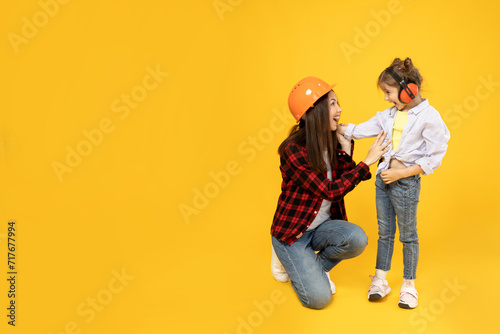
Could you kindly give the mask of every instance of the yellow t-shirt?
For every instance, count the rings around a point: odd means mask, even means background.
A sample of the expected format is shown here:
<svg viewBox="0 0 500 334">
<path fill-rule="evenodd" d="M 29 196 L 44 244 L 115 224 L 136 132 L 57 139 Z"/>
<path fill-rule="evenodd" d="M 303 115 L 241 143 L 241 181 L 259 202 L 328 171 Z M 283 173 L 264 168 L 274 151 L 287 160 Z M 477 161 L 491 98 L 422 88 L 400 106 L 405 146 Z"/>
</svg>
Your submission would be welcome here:
<svg viewBox="0 0 500 334">
<path fill-rule="evenodd" d="M 408 112 L 402 112 L 398 110 L 396 116 L 394 123 L 392 136 L 392 140 L 393 150 L 395 151 L 398 149 L 403 131 L 404 128 L 408 121 Z"/>
</svg>

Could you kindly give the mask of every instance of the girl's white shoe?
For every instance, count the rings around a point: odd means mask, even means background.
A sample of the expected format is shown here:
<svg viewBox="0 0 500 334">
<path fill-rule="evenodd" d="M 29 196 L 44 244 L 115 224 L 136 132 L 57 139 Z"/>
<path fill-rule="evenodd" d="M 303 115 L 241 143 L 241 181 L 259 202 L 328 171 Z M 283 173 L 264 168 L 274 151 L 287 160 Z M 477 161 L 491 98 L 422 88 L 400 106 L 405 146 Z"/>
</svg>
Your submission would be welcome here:
<svg viewBox="0 0 500 334">
<path fill-rule="evenodd" d="M 276 254 L 273 246 L 272 249 L 271 270 L 273 278 L 277 281 L 285 283 L 289 281 L 289 276 L 286 271 Z"/>
<path fill-rule="evenodd" d="M 400 297 L 398 305 L 399 307 L 407 309 L 412 309 L 418 306 L 418 293 L 415 287 L 414 282 L 409 280 L 405 280 L 401 286 Z"/>
<path fill-rule="evenodd" d="M 371 301 L 376 301 L 380 299 L 385 297 L 391 290 L 391 288 L 390 288 L 387 280 L 379 278 L 380 277 L 370 275 L 369 277 L 371 278 L 371 283 L 368 292 L 368 300 Z"/>
</svg>

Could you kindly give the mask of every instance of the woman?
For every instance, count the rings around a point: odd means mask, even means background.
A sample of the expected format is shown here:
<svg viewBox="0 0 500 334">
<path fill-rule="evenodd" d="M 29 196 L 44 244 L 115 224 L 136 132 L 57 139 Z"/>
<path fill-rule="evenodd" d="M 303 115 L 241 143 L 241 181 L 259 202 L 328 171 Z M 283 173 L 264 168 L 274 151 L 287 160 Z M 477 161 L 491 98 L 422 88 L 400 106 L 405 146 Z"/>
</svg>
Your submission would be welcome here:
<svg viewBox="0 0 500 334">
<path fill-rule="evenodd" d="M 291 113 L 299 124 L 292 128 L 290 134 L 279 147 L 281 173 L 283 178 L 282 189 L 271 229 L 272 243 L 277 256 L 272 259 L 273 275 L 282 280 L 287 274 L 303 306 L 314 309 L 320 309 L 328 305 L 335 290 L 334 284 L 330 281 L 328 272 L 342 260 L 354 257 L 362 253 L 367 244 L 367 237 L 360 227 L 347 221 L 343 197 L 360 182 L 371 177 L 369 166 L 377 162 L 387 150 L 388 142 L 384 144 L 385 134 L 381 132 L 369 150 L 365 159 L 357 165 L 352 159 L 353 143 L 336 133 L 339 118 L 342 111 L 332 85 L 314 77 L 307 77 L 296 84 L 290 93 L 288 102 Z M 281 272 L 281 278 L 274 274 L 283 264 L 285 272 Z"/>
</svg>

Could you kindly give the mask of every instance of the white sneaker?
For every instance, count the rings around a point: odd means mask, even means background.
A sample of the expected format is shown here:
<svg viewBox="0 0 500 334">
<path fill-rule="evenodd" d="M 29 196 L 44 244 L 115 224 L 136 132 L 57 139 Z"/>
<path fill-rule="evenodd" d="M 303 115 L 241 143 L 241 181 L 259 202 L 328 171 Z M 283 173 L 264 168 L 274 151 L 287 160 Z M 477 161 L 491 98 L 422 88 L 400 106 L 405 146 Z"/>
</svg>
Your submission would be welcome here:
<svg viewBox="0 0 500 334">
<path fill-rule="evenodd" d="M 327 277 L 328 277 L 331 289 L 332 294 L 333 296 L 336 292 L 336 287 L 332 280 L 331 280 L 329 272 L 326 272 Z"/>
<path fill-rule="evenodd" d="M 369 301 L 375 301 L 380 299 L 386 296 L 391 290 L 391 289 L 388 284 L 388 281 L 377 277 L 375 276 L 371 276 L 370 274 L 369 278 L 370 277 L 372 281 L 370 285 L 368 293 L 368 297 Z"/>
<path fill-rule="evenodd" d="M 414 285 L 414 282 L 407 280 L 405 280 L 401 286 L 400 297 L 399 301 L 398 306 L 405 309 L 412 309 L 418 306 L 418 293 Z"/>
<path fill-rule="evenodd" d="M 276 254 L 273 246 L 272 248 L 271 271 L 273 277 L 276 281 L 284 283 L 288 282 L 289 278 L 289 276 L 286 271 Z"/>
</svg>

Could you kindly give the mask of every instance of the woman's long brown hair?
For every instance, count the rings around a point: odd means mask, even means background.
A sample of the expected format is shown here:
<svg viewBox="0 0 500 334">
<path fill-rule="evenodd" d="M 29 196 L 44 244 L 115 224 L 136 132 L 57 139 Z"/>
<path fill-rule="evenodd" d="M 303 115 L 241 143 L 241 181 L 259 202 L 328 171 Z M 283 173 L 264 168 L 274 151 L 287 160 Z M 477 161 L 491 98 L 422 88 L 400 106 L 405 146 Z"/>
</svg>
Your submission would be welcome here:
<svg viewBox="0 0 500 334">
<path fill-rule="evenodd" d="M 282 142 L 278 149 L 278 154 L 283 155 L 286 146 L 291 142 L 306 147 L 308 163 L 313 170 L 317 172 L 323 173 L 327 171 L 327 167 L 324 154 L 326 153 L 332 167 L 335 168 L 337 164 L 336 149 L 338 142 L 336 135 L 336 131 L 332 131 L 330 127 L 330 123 L 328 94 L 324 94 L 321 98 L 317 100 L 314 106 L 307 111 L 300 123 L 292 127 L 288 137 Z"/>
</svg>

